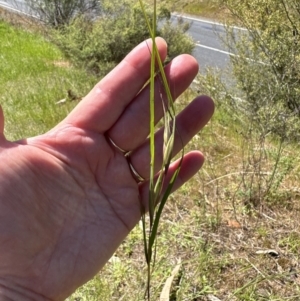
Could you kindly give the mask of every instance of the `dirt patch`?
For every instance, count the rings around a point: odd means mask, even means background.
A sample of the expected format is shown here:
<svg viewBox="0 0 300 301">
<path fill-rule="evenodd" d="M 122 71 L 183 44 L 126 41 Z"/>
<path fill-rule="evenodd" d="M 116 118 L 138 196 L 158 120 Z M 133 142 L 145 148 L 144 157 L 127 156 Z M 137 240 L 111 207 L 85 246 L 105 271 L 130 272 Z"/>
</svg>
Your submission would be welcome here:
<svg viewBox="0 0 300 301">
<path fill-rule="evenodd" d="M 64 68 L 69 68 L 71 67 L 71 63 L 67 61 L 55 61 L 52 63 L 56 66 Z"/>
</svg>

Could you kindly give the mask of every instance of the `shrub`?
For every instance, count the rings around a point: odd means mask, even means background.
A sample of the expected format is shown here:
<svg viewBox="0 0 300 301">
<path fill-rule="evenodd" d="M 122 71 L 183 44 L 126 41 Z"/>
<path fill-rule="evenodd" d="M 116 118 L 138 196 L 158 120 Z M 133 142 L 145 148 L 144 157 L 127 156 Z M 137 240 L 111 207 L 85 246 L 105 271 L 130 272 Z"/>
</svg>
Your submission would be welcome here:
<svg viewBox="0 0 300 301">
<path fill-rule="evenodd" d="M 247 29 L 246 31 L 238 31 L 232 27 L 227 29 L 227 39 L 226 43 L 237 56 L 232 57 L 233 72 L 238 88 L 243 94 L 245 110 L 250 115 L 255 116 L 256 125 L 266 127 L 269 132 L 275 133 L 285 139 L 299 140 L 299 127 L 300 107 L 300 51 L 299 42 L 300 20 L 300 5 L 298 0 L 268 0 L 264 1 L 252 0 L 243 1 L 231 0 L 222 0 L 243 27 Z"/>
<path fill-rule="evenodd" d="M 83 14 L 92 16 L 99 12 L 100 6 L 98 0 L 25 0 L 28 6 L 31 10 L 33 14 L 48 25 L 54 27 L 58 27 L 70 23 L 75 16 L 76 15 L 83 15 Z"/>
<path fill-rule="evenodd" d="M 116 64 L 120 62 L 127 53 L 135 46 L 142 41 L 149 37 L 148 28 L 143 15 L 142 11 L 138 2 L 127 0 L 120 2 L 117 0 L 106 0 L 101 3 L 102 7 L 102 14 L 97 20 L 93 21 L 88 19 L 84 16 L 76 18 L 71 24 L 57 30 L 53 34 L 54 40 L 68 57 L 76 64 L 85 66 L 87 69 L 99 75 L 103 75 L 113 68 Z M 191 53 L 194 47 L 194 43 L 191 37 L 185 34 L 188 28 L 187 24 L 179 21 L 176 25 L 170 22 L 170 14 L 165 9 L 160 15 L 158 24 L 162 24 L 158 30 L 158 34 L 165 38 L 169 46 L 169 56 L 173 57 L 181 53 Z M 149 22 L 151 22 L 151 10 L 149 10 Z"/>
<path fill-rule="evenodd" d="M 240 1 L 236 0 L 221 0 L 230 10 L 234 16 L 234 20 L 247 30 L 242 30 L 232 27 L 227 27 L 227 37 L 224 42 L 235 56 L 231 56 L 231 71 L 230 75 L 233 79 L 230 84 L 222 82 L 221 76 L 208 72 L 206 76 L 199 78 L 201 85 L 200 90 L 214 96 L 218 103 L 217 110 L 221 111 L 226 117 L 230 116 L 230 123 L 236 126 L 236 136 L 241 143 L 240 152 L 242 162 L 239 177 L 238 190 L 233 192 L 232 199 L 240 197 L 248 203 L 258 206 L 264 201 L 278 196 L 280 186 L 293 169 L 295 158 L 291 158 L 286 155 L 287 148 L 300 140 L 300 49 L 298 44 L 300 25 L 300 5 L 298 0 L 267 0 L 263 1 L 253 0 Z"/>
</svg>

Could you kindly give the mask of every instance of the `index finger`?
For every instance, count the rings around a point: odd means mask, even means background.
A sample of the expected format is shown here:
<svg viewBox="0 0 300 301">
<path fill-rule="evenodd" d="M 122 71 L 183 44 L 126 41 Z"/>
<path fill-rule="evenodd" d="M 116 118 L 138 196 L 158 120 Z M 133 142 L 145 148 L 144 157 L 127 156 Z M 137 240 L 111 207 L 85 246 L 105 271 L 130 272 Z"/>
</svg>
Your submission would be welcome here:
<svg viewBox="0 0 300 301">
<path fill-rule="evenodd" d="M 102 133 L 108 130 L 117 120 L 121 115 L 126 107 L 141 89 L 150 77 L 150 69 L 152 42 L 150 38 L 140 44 L 129 53 L 120 64 L 116 67 L 94 87 L 90 93 L 83 99 L 67 117 L 63 122 L 85 129 Z M 162 38 L 156 38 L 156 44 L 162 61 L 166 58 L 167 52 L 167 46 L 165 42 Z"/>
</svg>

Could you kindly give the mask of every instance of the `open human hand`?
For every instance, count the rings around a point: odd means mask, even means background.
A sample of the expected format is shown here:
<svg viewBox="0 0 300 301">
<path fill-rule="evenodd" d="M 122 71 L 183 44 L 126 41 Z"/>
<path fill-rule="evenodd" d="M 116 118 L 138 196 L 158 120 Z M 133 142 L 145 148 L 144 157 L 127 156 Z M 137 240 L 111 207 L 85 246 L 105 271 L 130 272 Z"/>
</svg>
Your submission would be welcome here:
<svg viewBox="0 0 300 301">
<path fill-rule="evenodd" d="M 104 265 L 141 217 L 141 202 L 146 207 L 148 195 L 149 155 L 149 144 L 147 138 L 149 131 L 149 87 L 144 85 L 149 80 L 151 40 L 147 40 L 138 46 L 112 71 L 101 81 L 94 88 L 61 123 L 43 135 L 14 142 L 7 141 L 3 133 L 4 127 L 3 113 L 0 109 L 0 291 L 0 300 L 63 300 L 78 287 L 93 277 Z M 177 134 L 181 137 L 175 141 L 174 155 L 207 123 L 213 112 L 213 103 L 210 98 L 203 96 L 195 99 L 177 117 Z M 191 56 L 183 55 L 174 59 L 165 69 L 174 98 L 180 95 L 189 85 L 198 71 L 198 64 Z M 194 151 L 185 155 L 174 189 L 178 188 L 199 170 L 204 160 L 200 152 Z M 156 135 L 156 170 L 158 173 L 162 160 L 163 131 L 158 131 Z M 163 116 L 161 104 L 161 82 L 156 80 L 156 122 Z M 164 41 L 159 38 L 155 41 L 163 61 L 166 56 L 167 48 Z M 132 172 L 129 163 L 146 180 L 140 183 Z M 169 168 L 170 176 L 179 163 L 175 161 Z M 131 152 L 129 158 L 120 149 Z"/>
</svg>

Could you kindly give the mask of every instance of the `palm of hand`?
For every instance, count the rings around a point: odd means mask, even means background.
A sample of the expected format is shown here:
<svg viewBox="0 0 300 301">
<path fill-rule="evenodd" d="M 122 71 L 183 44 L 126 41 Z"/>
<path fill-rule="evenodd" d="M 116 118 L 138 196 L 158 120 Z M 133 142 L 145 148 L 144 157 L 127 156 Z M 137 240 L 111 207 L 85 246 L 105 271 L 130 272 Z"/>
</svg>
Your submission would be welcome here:
<svg viewBox="0 0 300 301">
<path fill-rule="evenodd" d="M 147 204 L 148 193 L 147 182 L 139 183 L 132 177 L 127 161 L 123 154 L 108 142 L 107 136 L 122 148 L 131 151 L 131 162 L 140 174 L 147 179 L 149 172 L 149 148 L 147 140 L 149 121 L 149 90 L 147 86 L 143 88 L 148 79 L 150 68 L 149 46 L 143 42 L 129 54 L 120 65 L 116 68 L 94 88 L 60 124 L 46 134 L 14 143 L 7 141 L 3 134 L 3 117 L 0 109 L 0 160 L 1 164 L 0 183 L 0 289 L 4 287 L 9 291 L 17 291 L 18 295 L 27 296 L 27 300 L 62 300 L 72 293 L 76 288 L 94 276 L 110 257 L 139 219 L 141 215 L 141 207 Z M 177 118 L 176 129 L 180 139 L 175 139 L 174 155 L 207 123 L 213 112 L 213 103 L 208 97 L 201 97 L 194 100 Z M 195 60 L 188 56 L 181 56 L 166 67 L 166 74 L 173 86 L 172 92 L 175 99 L 187 88 L 198 71 L 198 66 Z M 198 171 L 204 161 L 201 152 L 192 152 L 185 155 L 174 189 L 179 187 Z M 156 171 L 159 172 L 162 156 L 162 130 L 156 134 Z M 159 38 L 156 44 L 163 60 L 166 55 L 166 44 Z M 160 82 L 156 80 L 157 91 L 155 102 L 161 104 Z M 170 167 L 167 177 L 171 176 L 179 163 L 174 162 Z M 155 113 L 157 122 L 163 114 L 161 106 Z"/>
<path fill-rule="evenodd" d="M 72 127 L 68 127 L 58 133 L 54 131 L 42 136 L 30 139 L 25 144 L 15 144 L 6 142 L 4 148 L 11 151 L 1 150 L 3 171 L 0 176 L 0 181 L 7 181 L 14 187 L 19 186 L 13 192 L 12 198 L 6 200 L 0 204 L 1 219 L 0 228 L 10 229 L 0 233 L 0 245 L 5 247 L 7 251 L 3 264 L 10 266 L 10 275 L 16 279 L 21 278 L 26 279 L 28 287 L 34 285 L 34 289 L 55 300 L 59 296 L 50 296 L 54 293 L 63 289 L 59 286 L 69 287 L 69 294 L 77 287 L 89 279 L 101 268 L 137 221 L 140 215 L 138 203 L 138 185 L 131 176 L 126 159 L 109 145 L 103 135 L 88 133 Z M 17 240 L 9 240 L 12 234 L 19 236 Z M 31 258 L 32 262 L 23 263 L 23 258 Z M 17 184 L 21 177 L 23 185 Z M 70 279 L 70 286 L 65 282 Z M 85 261 L 82 265 L 81 257 Z M 10 157 L 14 158 L 12 163 Z"/>
</svg>

